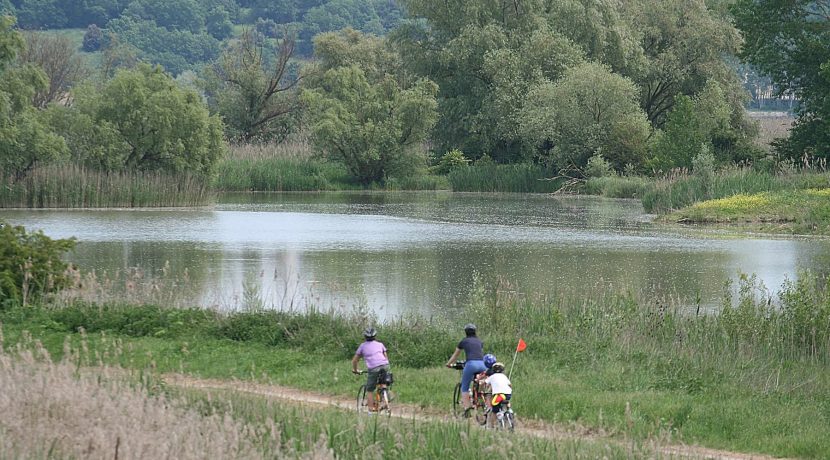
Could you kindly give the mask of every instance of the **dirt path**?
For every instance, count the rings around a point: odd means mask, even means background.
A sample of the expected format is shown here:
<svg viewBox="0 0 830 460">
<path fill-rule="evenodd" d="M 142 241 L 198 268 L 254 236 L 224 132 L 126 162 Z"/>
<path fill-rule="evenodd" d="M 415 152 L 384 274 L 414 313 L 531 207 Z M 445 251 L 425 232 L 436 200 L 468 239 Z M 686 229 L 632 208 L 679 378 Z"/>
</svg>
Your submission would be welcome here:
<svg viewBox="0 0 830 460">
<path fill-rule="evenodd" d="M 347 397 L 325 395 L 278 385 L 232 380 L 203 379 L 181 374 L 165 374 L 162 379 L 168 384 L 184 388 L 207 390 L 233 391 L 292 401 L 303 405 L 333 407 L 345 410 L 355 410 L 355 400 Z M 571 429 L 535 420 L 522 420 L 519 413 L 519 424 L 516 432 L 521 435 L 538 437 L 555 440 L 582 440 L 591 442 L 620 444 L 624 441 L 610 438 L 606 435 L 586 429 Z M 654 445 L 655 450 L 661 455 L 671 458 L 683 458 L 723 460 L 770 460 L 777 458 L 764 455 L 739 453 L 678 444 L 679 445 Z M 439 412 L 434 409 L 426 409 L 416 406 L 395 403 L 392 416 L 426 422 L 441 421 L 449 421 L 453 418 L 448 414 Z"/>
</svg>

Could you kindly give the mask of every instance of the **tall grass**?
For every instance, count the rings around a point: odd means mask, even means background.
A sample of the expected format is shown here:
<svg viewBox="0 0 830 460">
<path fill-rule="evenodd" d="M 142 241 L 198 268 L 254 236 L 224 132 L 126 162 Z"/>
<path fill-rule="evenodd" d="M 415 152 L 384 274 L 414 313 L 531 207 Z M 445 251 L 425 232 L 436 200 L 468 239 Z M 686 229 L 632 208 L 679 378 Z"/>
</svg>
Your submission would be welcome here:
<svg viewBox="0 0 830 460">
<path fill-rule="evenodd" d="M 540 166 L 531 164 L 521 164 L 501 165 L 493 163 L 478 163 L 470 166 L 456 169 L 449 174 L 448 178 L 453 191 L 474 192 L 517 192 L 548 193 L 557 191 L 561 185 L 561 181 L 551 180 L 553 173 Z"/>
<path fill-rule="evenodd" d="M 477 322 L 488 351 L 510 361 L 519 336 L 529 344 L 511 377 L 515 387 L 514 406 L 521 420 L 530 418 L 569 423 L 643 440 L 664 434 L 686 442 L 787 456 L 817 457 L 830 449 L 830 425 L 820 423 L 830 386 L 830 290 L 825 279 L 805 272 L 773 294 L 751 276 L 744 276 L 734 288 L 726 288 L 720 311 L 704 312 L 691 300 L 661 298 L 586 283 L 580 290 L 544 296 L 524 293 L 502 282 L 474 281 L 469 306 L 444 318 L 403 317 L 378 326 L 398 378 L 395 389 L 401 401 L 444 411 L 456 374 L 440 367 L 455 347 L 464 322 Z M 362 312 L 346 313 L 262 311 L 227 313 L 205 310 L 139 306 L 73 304 L 60 308 L 13 308 L 0 314 L 8 338 L 20 337 L 24 329 L 43 339 L 52 353 L 59 353 L 63 337 L 82 328 L 92 337 L 114 334 L 130 346 L 118 363 L 133 366 L 153 365 L 166 372 L 183 370 L 208 377 L 264 379 L 329 393 L 351 395 L 355 381 L 348 372 L 348 362 L 360 341 L 360 329 L 378 321 Z"/>
<path fill-rule="evenodd" d="M 678 173 L 656 181 L 652 189 L 646 192 L 642 199 L 645 210 L 652 213 L 663 213 L 682 208 L 700 201 L 722 198 L 736 195 L 785 190 L 830 187 L 830 171 L 812 171 L 773 173 L 740 167 L 734 167 L 716 172 L 710 181 L 703 177 L 694 174 Z"/>
<path fill-rule="evenodd" d="M 99 365 L 93 372 L 79 371 L 77 364 L 67 359 L 59 363 L 53 363 L 44 349 L 36 347 L 34 352 L 26 349 L 14 354 L 0 352 L 0 383 L 4 391 L 0 395 L 0 458 L 49 458 L 134 459 L 157 458 L 199 459 L 210 458 L 289 458 L 298 456 L 289 449 L 284 457 L 279 427 L 272 419 L 260 429 L 218 412 L 204 414 L 185 407 L 177 401 L 167 399 L 146 385 L 137 385 L 117 369 Z M 319 445 L 306 450 L 320 454 L 328 454 L 327 446 Z"/>
<path fill-rule="evenodd" d="M 611 198 L 642 198 L 653 186 L 653 181 L 647 178 L 639 176 L 617 176 L 613 176 L 590 178 L 586 182 L 582 192 L 591 195 L 599 195 Z"/>
<path fill-rule="evenodd" d="M 0 173 L 0 207 L 45 208 L 126 207 L 159 207 L 200 206 L 209 204 L 214 199 L 208 183 L 199 177 L 185 174 L 176 176 L 159 172 L 135 172 L 109 173 L 87 169 L 76 165 L 49 165 L 36 168 L 20 181 L 13 181 L 7 175 Z"/>
<path fill-rule="evenodd" d="M 342 165 L 326 162 L 314 156 L 310 143 L 305 138 L 277 144 L 245 144 L 232 146 L 229 155 L 220 162 L 217 168 L 218 174 L 214 184 L 218 190 L 227 191 L 318 191 L 357 188 L 351 183 L 347 170 Z"/>
</svg>

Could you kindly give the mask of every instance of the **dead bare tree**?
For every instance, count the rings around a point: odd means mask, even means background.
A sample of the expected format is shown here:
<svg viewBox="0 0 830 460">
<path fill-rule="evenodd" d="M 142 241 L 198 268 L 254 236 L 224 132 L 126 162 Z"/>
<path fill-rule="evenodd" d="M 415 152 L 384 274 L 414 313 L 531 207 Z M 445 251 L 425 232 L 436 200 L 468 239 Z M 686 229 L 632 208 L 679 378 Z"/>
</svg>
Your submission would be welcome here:
<svg viewBox="0 0 830 460">
<path fill-rule="evenodd" d="M 88 77 L 88 70 L 82 58 L 69 38 L 58 35 L 49 35 L 39 32 L 26 32 L 24 36 L 26 44 L 25 48 L 17 57 L 22 64 L 30 64 L 40 68 L 44 71 L 49 81 L 48 87 L 35 94 L 33 104 L 42 108 L 52 102 L 68 101 L 66 96 L 71 86 Z"/>
<path fill-rule="evenodd" d="M 292 33 L 285 30 L 275 47 L 268 46 L 266 39 L 252 29 L 246 29 L 238 40 L 228 47 L 214 66 L 214 72 L 221 82 L 225 93 L 224 116 L 226 122 L 236 130 L 241 141 L 249 141 L 261 137 L 267 137 L 273 124 L 298 109 L 299 104 L 296 89 L 303 76 L 290 72 L 290 62 L 294 54 L 296 41 Z"/>
</svg>

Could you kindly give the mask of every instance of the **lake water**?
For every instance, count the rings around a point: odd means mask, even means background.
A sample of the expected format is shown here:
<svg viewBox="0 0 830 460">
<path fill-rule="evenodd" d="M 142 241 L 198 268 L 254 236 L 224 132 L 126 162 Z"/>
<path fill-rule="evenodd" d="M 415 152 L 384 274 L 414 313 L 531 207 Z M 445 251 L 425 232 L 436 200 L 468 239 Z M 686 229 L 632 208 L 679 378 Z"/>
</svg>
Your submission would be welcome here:
<svg viewBox="0 0 830 460">
<path fill-rule="evenodd" d="M 600 285 L 692 301 L 698 297 L 706 308 L 719 306 L 725 282 L 744 273 L 755 274 L 773 291 L 803 268 L 825 273 L 830 269 L 830 241 L 823 239 L 754 237 L 737 237 L 697 230 L 667 230 L 651 222 L 638 201 L 544 195 L 420 193 L 239 194 L 222 196 L 218 205 L 209 208 L 156 210 L 2 210 L 0 218 L 57 238 L 76 237 L 79 243 L 68 258 L 84 271 L 94 270 L 101 280 L 128 272 L 141 273 L 142 279 L 174 279 L 158 285 L 185 295 L 184 303 L 232 309 L 255 305 L 283 308 L 304 308 L 311 304 L 321 308 L 370 309 L 383 318 L 406 313 L 429 314 L 459 307 L 467 301 L 475 277 L 489 286 L 497 283 L 523 293 L 591 290 Z M 114 281 L 115 289 L 125 283 Z"/>
</svg>

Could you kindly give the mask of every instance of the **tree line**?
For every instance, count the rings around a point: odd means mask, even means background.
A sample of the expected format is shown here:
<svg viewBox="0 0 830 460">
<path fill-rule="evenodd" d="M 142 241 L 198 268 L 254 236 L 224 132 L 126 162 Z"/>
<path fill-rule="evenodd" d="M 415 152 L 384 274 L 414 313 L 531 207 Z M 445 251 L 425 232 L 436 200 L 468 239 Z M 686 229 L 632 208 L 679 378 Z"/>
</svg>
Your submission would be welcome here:
<svg viewBox="0 0 830 460">
<path fill-rule="evenodd" d="M 360 2 L 377 28 L 346 22 L 314 20 L 316 30 L 290 26 L 300 20 L 323 17 L 323 10 L 349 16 L 356 3 L 294 0 L 271 2 L 220 0 L 86 0 L 82 1 L 20 0 L 5 5 L 33 25 L 27 11 L 49 12 L 78 2 L 75 14 L 89 19 L 94 9 L 106 20 L 106 32 L 90 25 L 83 45 L 101 46 L 99 66 L 86 74 L 66 70 L 79 62 L 71 49 L 63 49 L 61 65 L 49 61 L 47 49 L 58 47 L 59 37 L 51 40 L 15 29 L 12 18 L 4 19 L 0 113 L 6 120 L 4 171 L 21 175 L 39 162 L 70 159 L 98 169 L 128 168 L 194 172 L 209 175 L 227 140 L 238 142 L 280 141 L 295 131 L 308 131 L 321 154 L 345 164 L 356 181 L 367 184 L 410 173 L 427 162 L 461 168 L 471 161 L 537 164 L 566 175 L 584 175 L 589 168 L 628 174 L 661 174 L 676 168 L 691 168 L 698 156 L 720 164 L 751 163 L 766 153 L 753 144 L 757 129 L 742 108 L 747 94 L 727 57 L 739 55 L 768 74 L 780 89 L 798 94 L 802 103 L 793 136 L 776 147 L 782 157 L 827 156 L 826 99 L 828 56 L 827 2 L 664 0 L 605 1 L 601 0 L 412 0 Z M 235 33 L 232 24 L 243 16 L 256 20 Z M 301 43 L 313 43 L 312 59 L 302 58 Z"/>
</svg>

